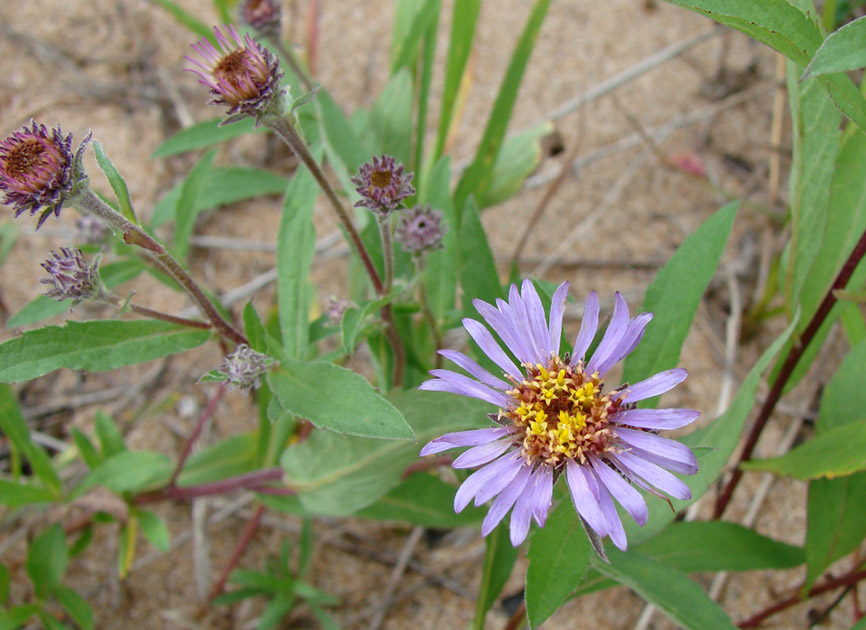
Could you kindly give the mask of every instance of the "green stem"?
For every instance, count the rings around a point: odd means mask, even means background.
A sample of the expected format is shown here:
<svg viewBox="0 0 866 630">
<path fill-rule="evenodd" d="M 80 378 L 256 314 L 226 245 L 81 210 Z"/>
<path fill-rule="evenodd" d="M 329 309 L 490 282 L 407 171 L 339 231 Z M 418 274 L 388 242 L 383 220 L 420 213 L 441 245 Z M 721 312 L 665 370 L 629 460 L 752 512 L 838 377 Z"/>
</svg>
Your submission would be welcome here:
<svg viewBox="0 0 866 630">
<path fill-rule="evenodd" d="M 393 285 L 394 271 L 394 256 L 392 239 L 391 234 L 391 228 L 390 213 L 378 213 L 377 211 L 376 216 L 380 234 L 384 264 L 384 288 L 383 292 L 386 296 L 390 292 Z"/>
<path fill-rule="evenodd" d="M 248 344 L 247 339 L 224 319 L 194 280 L 162 245 L 138 226 L 129 221 L 97 197 L 89 188 L 88 188 L 71 202 L 84 211 L 94 215 L 106 222 L 112 228 L 122 232 L 124 242 L 128 245 L 138 246 L 167 273 L 179 283 L 202 311 L 218 333 L 237 344 Z"/>
<path fill-rule="evenodd" d="M 299 63 L 295 55 L 284 44 L 280 38 L 268 40 L 277 48 L 278 53 L 282 57 L 299 80 L 302 86 L 306 92 L 311 92 L 315 86 L 313 81 Z"/>
<path fill-rule="evenodd" d="M 437 352 L 444 347 L 438 324 L 430 306 L 429 297 L 426 288 L 426 283 L 423 277 L 424 265 L 424 259 L 422 254 L 413 259 L 415 263 L 416 271 L 416 276 L 419 280 L 419 294 L 421 302 L 423 316 L 429 327 L 434 341 L 434 361 L 436 369 L 441 369 L 442 365 L 442 356 Z"/>
</svg>

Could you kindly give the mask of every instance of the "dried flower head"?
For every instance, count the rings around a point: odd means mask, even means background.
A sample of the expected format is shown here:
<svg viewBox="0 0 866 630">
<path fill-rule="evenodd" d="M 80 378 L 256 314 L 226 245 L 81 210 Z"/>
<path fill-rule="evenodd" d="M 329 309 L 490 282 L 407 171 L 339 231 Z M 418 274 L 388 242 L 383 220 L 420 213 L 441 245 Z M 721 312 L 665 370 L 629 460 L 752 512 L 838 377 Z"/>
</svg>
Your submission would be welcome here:
<svg viewBox="0 0 866 630">
<path fill-rule="evenodd" d="M 640 382 L 606 391 L 604 377 L 608 370 L 636 347 L 653 315 L 644 312 L 630 319 L 626 302 L 618 292 L 610 325 L 589 361 L 583 360 L 597 330 L 599 307 L 594 291 L 587 299 L 581 328 L 571 353 L 558 354 L 568 286 L 565 282 L 553 294 L 550 316 L 546 323 L 542 303 L 532 283 L 526 280 L 520 293 L 512 284 L 508 302 L 498 299 L 496 307 L 476 299 L 475 307 L 521 364 L 518 368 L 479 321 L 463 319 L 465 329 L 490 359 L 503 370 L 504 381 L 461 353 L 449 350 L 439 352 L 475 378 L 447 370 L 430 371 L 435 378 L 422 384 L 421 389 L 449 392 L 481 399 L 500 407 L 494 417 L 499 427 L 450 433 L 429 442 L 421 451 L 421 456 L 464 446 L 473 446 L 453 461 L 454 468 L 482 467 L 462 484 L 455 496 L 455 509 L 460 512 L 473 498 L 476 506 L 496 497 L 482 525 L 482 534 L 488 535 L 511 509 L 510 531 L 512 544 L 518 545 L 526 538 L 532 517 L 543 527 L 551 506 L 553 484 L 563 474 L 577 513 L 598 537 L 608 536 L 619 549 L 627 549 L 626 534 L 612 499 L 618 501 L 640 526 L 646 524 L 648 507 L 635 486 L 661 497 L 659 490 L 684 501 L 692 497 L 688 486 L 668 471 L 691 475 L 699 468 L 691 450 L 679 442 L 656 435 L 661 430 L 683 427 L 698 418 L 698 412 L 687 409 L 637 409 L 635 403 L 667 392 L 687 377 L 685 369 L 669 369 Z"/>
<path fill-rule="evenodd" d="M 40 282 L 52 286 L 44 295 L 60 301 L 68 299 L 73 299 L 72 307 L 83 301 L 98 298 L 103 294 L 104 288 L 98 273 L 99 255 L 89 264 L 79 249 L 73 248 L 61 248 L 60 253 L 51 252 L 53 258 L 48 258 L 41 266 L 48 272 L 49 277 L 40 279 Z"/>
<path fill-rule="evenodd" d="M 259 388 L 261 377 L 273 363 L 273 359 L 262 353 L 256 351 L 244 344 L 239 344 L 234 351 L 225 357 L 222 365 L 217 368 L 218 372 L 226 376 L 229 389 L 239 388 L 246 391 Z"/>
<path fill-rule="evenodd" d="M 233 25 L 226 25 L 227 38 L 216 26 L 214 31 L 218 44 L 216 48 L 205 38 L 190 46 L 203 58 L 204 63 L 189 56 L 184 57 L 198 68 L 184 68 L 198 75 L 200 83 L 208 87 L 214 97 L 209 103 L 227 105 L 229 116 L 237 114 L 260 118 L 281 96 L 280 80 L 283 75 L 276 56 L 253 40 L 248 33 L 243 40 Z"/>
<path fill-rule="evenodd" d="M 26 126 L 0 143 L 0 189 L 5 192 L 5 203 L 15 207 L 15 217 L 28 210 L 31 216 L 44 207 L 37 223 L 37 230 L 52 212 L 58 217 L 64 201 L 78 193 L 87 178 L 80 162 L 89 136 L 80 144 L 76 152 L 72 153 L 72 135 L 63 136 L 60 126 L 50 130 L 32 120 L 30 128 Z"/>
<path fill-rule="evenodd" d="M 404 173 L 404 167 L 402 163 L 397 163 L 393 157 L 384 155 L 379 158 L 373 157 L 372 162 L 365 163 L 361 166 L 357 175 L 351 179 L 362 199 L 355 204 L 356 207 L 366 207 L 384 214 L 391 212 L 406 198 L 415 193 L 415 189 L 411 184 L 413 173 Z"/>
<path fill-rule="evenodd" d="M 328 297 L 326 305 L 325 312 L 329 325 L 334 326 L 340 326 L 343 315 L 347 309 L 354 305 L 351 301 L 332 295 Z"/>
<path fill-rule="evenodd" d="M 93 215 L 85 214 L 80 217 L 76 222 L 76 226 L 79 241 L 86 244 L 99 244 L 103 243 L 111 232 L 110 228 L 100 219 Z"/>
<path fill-rule="evenodd" d="M 400 215 L 398 225 L 395 231 L 395 238 L 402 246 L 405 251 L 411 254 L 417 254 L 442 247 L 442 240 L 445 233 L 445 228 L 442 224 L 442 211 L 432 210 L 430 206 L 425 206 L 416 206 Z"/>
<path fill-rule="evenodd" d="M 282 6 L 279 0 L 244 0 L 240 7 L 241 20 L 262 35 L 270 39 L 278 39 L 281 31 Z"/>
</svg>

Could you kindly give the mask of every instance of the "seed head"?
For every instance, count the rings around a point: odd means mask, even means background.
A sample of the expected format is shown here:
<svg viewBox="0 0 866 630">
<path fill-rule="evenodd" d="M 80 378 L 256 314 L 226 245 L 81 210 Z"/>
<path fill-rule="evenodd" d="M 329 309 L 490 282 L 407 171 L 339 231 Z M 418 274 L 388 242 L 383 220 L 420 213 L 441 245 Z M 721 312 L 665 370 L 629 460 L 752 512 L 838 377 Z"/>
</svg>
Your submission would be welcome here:
<svg viewBox="0 0 866 630">
<path fill-rule="evenodd" d="M 414 174 L 410 172 L 405 174 L 403 164 L 397 163 L 392 156 L 383 155 L 379 158 L 373 157 L 371 162 L 364 163 L 360 168 L 358 174 L 351 179 L 362 199 L 355 204 L 356 207 L 366 207 L 383 214 L 387 214 L 397 208 L 404 199 L 415 193 L 415 189 L 411 184 Z"/>
<path fill-rule="evenodd" d="M 50 276 L 39 281 L 52 287 L 43 294 L 59 301 L 73 299 L 72 307 L 83 301 L 98 298 L 103 294 L 103 285 L 98 273 L 99 255 L 91 263 L 87 263 L 81 251 L 75 248 L 61 248 L 60 253 L 51 252 L 53 258 L 49 258 L 41 265 Z"/>
<path fill-rule="evenodd" d="M 411 254 L 419 254 L 423 252 L 441 248 L 445 229 L 442 223 L 442 211 L 432 210 L 430 205 L 416 206 L 400 215 L 399 222 L 395 232 L 395 238 L 402 246 L 405 251 Z"/>
<path fill-rule="evenodd" d="M 229 116 L 239 114 L 261 118 L 281 95 L 280 80 L 283 75 L 276 56 L 253 40 L 248 33 L 243 40 L 233 25 L 226 25 L 227 36 L 214 26 L 214 31 L 218 44 L 216 48 L 205 38 L 190 46 L 201 56 L 203 62 L 189 56 L 184 57 L 198 68 L 184 68 L 198 75 L 200 83 L 208 87 L 214 97 L 209 103 L 227 105 Z"/>
<path fill-rule="evenodd" d="M 217 368 L 218 372 L 226 376 L 229 389 L 239 388 L 245 391 L 256 389 L 260 386 L 261 377 L 273 363 L 273 359 L 262 353 L 255 351 L 245 344 L 241 344 L 230 354 L 225 357 L 222 365 Z"/>
<path fill-rule="evenodd" d="M 82 155 L 90 135 L 81 143 L 76 152 L 72 153 L 72 134 L 64 136 L 59 126 L 49 131 L 46 127 L 31 120 L 30 129 L 26 126 L 0 143 L 0 188 L 5 194 L 4 203 L 14 207 L 16 217 L 25 211 L 33 215 L 43 208 L 37 223 L 37 230 L 53 212 L 58 217 L 63 203 L 70 197 L 78 193 L 87 180 L 81 162 Z"/>
<path fill-rule="evenodd" d="M 240 12 L 241 20 L 260 34 L 272 40 L 279 38 L 281 30 L 282 7 L 279 0 L 245 0 L 241 3 Z"/>
</svg>

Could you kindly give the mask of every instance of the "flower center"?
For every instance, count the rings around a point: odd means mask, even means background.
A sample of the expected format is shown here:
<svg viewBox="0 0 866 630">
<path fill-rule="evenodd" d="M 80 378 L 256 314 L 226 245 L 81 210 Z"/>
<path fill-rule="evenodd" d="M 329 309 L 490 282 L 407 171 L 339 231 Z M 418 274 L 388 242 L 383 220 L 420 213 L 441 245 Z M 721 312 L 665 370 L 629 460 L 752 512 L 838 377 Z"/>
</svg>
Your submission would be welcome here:
<svg viewBox="0 0 866 630">
<path fill-rule="evenodd" d="M 614 449 L 615 429 L 608 419 L 620 410 L 621 403 L 603 394 L 603 381 L 596 372 L 590 375 L 584 372 L 582 361 L 573 367 L 554 354 L 546 365 L 525 363 L 526 376 L 520 383 L 512 379 L 516 387 L 507 392 L 516 403 L 513 409 L 501 412 L 501 416 L 509 419 L 512 425 L 523 430 L 516 435 L 522 439 L 520 446 L 528 463 L 543 462 L 554 468 L 561 468 L 569 458 L 585 464 L 587 455 L 592 454 L 599 456 Z"/>
<path fill-rule="evenodd" d="M 392 174 L 390 170 L 383 170 L 379 171 L 373 171 L 370 177 L 370 181 L 374 187 L 382 189 L 390 185 L 392 180 Z"/>
<path fill-rule="evenodd" d="M 247 51 L 242 48 L 231 52 L 224 56 L 218 63 L 213 71 L 214 77 L 219 81 L 224 81 L 236 89 L 248 81 Z"/>
<path fill-rule="evenodd" d="M 11 177 L 15 177 L 24 174 L 29 174 L 33 167 L 39 165 L 43 162 L 47 161 L 43 155 L 46 150 L 46 146 L 37 139 L 33 139 L 22 142 L 11 149 L 5 161 L 4 168 L 5 172 Z"/>
</svg>

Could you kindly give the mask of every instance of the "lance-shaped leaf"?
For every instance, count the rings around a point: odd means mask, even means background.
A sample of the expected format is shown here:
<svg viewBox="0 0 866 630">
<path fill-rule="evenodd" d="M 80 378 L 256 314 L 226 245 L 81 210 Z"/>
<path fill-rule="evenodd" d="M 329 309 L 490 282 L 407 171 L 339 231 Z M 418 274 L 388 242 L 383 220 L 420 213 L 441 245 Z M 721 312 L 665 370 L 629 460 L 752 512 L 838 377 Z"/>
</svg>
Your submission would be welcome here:
<svg viewBox="0 0 866 630">
<path fill-rule="evenodd" d="M 187 350 L 202 344 L 211 336 L 209 331 L 189 328 L 161 321 L 141 321 L 97 320 L 82 322 L 69 322 L 63 327 L 52 326 L 26 332 L 21 336 L 0 345 L 0 382 L 12 383 L 32 379 L 62 367 L 70 369 L 98 372 L 147 361 Z"/>
<path fill-rule="evenodd" d="M 803 79 L 812 76 L 830 73 L 850 71 L 866 66 L 866 15 L 847 24 L 828 36 L 816 53 L 803 75 Z"/>
<path fill-rule="evenodd" d="M 472 628 L 476 630 L 484 630 L 485 626 L 484 622 L 488 612 L 501 592 L 513 569 L 517 556 L 518 550 L 511 545 L 509 527 L 507 523 L 501 523 L 485 540 L 486 549 L 482 572 L 481 583 L 477 597 L 476 610 Z"/>
</svg>

